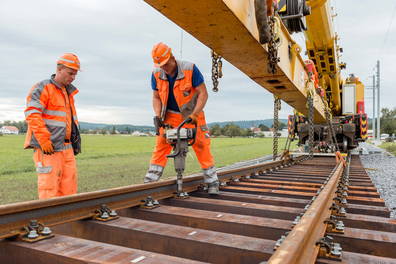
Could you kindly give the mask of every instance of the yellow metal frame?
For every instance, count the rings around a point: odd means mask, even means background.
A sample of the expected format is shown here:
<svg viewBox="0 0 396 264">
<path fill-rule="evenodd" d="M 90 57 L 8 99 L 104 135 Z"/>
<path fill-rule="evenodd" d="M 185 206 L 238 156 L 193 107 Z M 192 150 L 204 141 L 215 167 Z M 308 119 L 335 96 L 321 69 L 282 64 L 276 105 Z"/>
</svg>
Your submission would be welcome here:
<svg viewBox="0 0 396 264">
<path fill-rule="evenodd" d="M 341 84 L 340 75 L 339 51 L 340 49 L 337 45 L 337 36 L 334 31 L 331 10 L 329 1 L 325 0 L 310 0 L 306 3 L 311 7 L 311 15 L 306 17 L 307 29 L 309 30 L 305 31 L 306 47 L 309 58 L 314 61 L 317 70 L 320 77 L 320 85 L 326 92 L 325 97 L 330 104 L 330 107 L 334 115 L 339 115 L 341 112 L 341 107 L 340 88 Z"/>
<path fill-rule="evenodd" d="M 277 68 L 277 73 L 273 75 L 267 72 L 268 58 L 267 45 L 260 46 L 254 8 L 254 0 L 167 0 L 144 0 L 149 4 L 214 51 L 236 67 L 265 89 L 274 94 L 303 114 L 308 115 L 306 104 L 307 99 L 306 82 L 308 78 L 303 60 L 299 53 L 300 49 L 288 32 L 284 25 L 280 22 L 279 34 L 281 41 L 278 51 L 280 59 Z M 325 122 L 324 106 L 318 95 L 315 94 L 314 103 L 314 122 L 319 123 Z"/>
</svg>

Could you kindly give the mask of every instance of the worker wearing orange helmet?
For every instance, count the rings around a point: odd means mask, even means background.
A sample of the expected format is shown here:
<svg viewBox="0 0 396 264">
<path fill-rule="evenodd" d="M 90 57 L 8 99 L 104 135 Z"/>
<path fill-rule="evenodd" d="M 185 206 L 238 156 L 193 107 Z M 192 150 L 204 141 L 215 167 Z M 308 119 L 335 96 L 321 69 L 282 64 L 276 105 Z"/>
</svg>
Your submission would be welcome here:
<svg viewBox="0 0 396 264">
<path fill-rule="evenodd" d="M 206 88 L 203 77 L 198 68 L 192 63 L 185 61 L 176 60 L 172 53 L 171 48 L 161 42 L 153 46 L 152 55 L 155 67 L 153 71 L 151 80 L 153 93 L 153 108 L 155 113 L 154 124 L 159 128 L 157 132 L 156 145 L 152 157 L 148 171 L 143 182 L 150 182 L 159 180 L 167 163 L 167 155 L 171 152 L 172 147 L 166 140 L 164 136 L 164 126 L 167 125 L 174 128 L 178 126 L 182 121 L 189 117 L 193 121 L 189 124 L 184 127 L 194 127 L 193 123 L 197 125 L 196 143 L 192 146 L 195 152 L 204 174 L 204 182 L 208 184 L 208 192 L 216 195 L 219 191 L 219 182 L 214 164 L 214 160 L 210 150 L 210 137 L 203 110 L 208 98 L 208 94 Z"/>
<path fill-rule="evenodd" d="M 57 60 L 56 73 L 52 75 L 50 79 L 44 80 L 34 85 L 31 89 L 27 98 L 27 106 L 25 111 L 24 111 L 28 128 L 24 148 L 34 148 L 34 153 L 33 158 L 38 176 L 38 188 L 39 198 L 42 199 L 73 194 L 77 193 L 77 173 L 75 155 L 81 152 L 81 141 L 78 126 L 78 121 L 74 104 L 74 96 L 78 91 L 72 84 L 80 68 L 80 62 L 76 55 L 70 53 L 66 53 Z"/>
</svg>

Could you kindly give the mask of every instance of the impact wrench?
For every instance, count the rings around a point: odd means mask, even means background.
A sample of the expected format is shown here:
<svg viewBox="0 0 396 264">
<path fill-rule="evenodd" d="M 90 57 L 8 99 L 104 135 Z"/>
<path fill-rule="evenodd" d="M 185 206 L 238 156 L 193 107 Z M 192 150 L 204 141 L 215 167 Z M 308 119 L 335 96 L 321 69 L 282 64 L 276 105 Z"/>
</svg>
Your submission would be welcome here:
<svg viewBox="0 0 396 264">
<path fill-rule="evenodd" d="M 175 129 L 166 129 L 166 138 L 169 143 L 173 146 L 173 153 L 166 156 L 169 158 L 174 158 L 174 165 L 177 175 L 177 187 L 176 198 L 188 198 L 188 193 L 183 191 L 183 173 L 185 169 L 185 162 L 186 156 L 188 152 L 188 147 L 193 145 L 195 142 L 196 132 L 197 128 L 197 124 L 195 124 L 195 128 L 182 128 L 183 125 L 192 121 L 191 118 L 187 118 Z"/>
</svg>

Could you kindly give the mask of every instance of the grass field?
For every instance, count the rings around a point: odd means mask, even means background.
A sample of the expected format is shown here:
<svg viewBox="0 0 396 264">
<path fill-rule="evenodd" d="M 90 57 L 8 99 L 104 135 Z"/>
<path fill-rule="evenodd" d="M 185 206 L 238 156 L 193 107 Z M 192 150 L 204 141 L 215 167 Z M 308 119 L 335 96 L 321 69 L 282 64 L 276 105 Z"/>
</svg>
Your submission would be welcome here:
<svg viewBox="0 0 396 264">
<path fill-rule="evenodd" d="M 136 137 L 116 135 L 112 136 L 94 135 L 83 135 L 82 153 L 77 156 L 79 180 L 78 192 L 84 192 L 134 184 L 142 182 L 152 153 L 155 137 Z M 4 204 L 19 201 L 37 199 L 37 178 L 32 158 L 32 150 L 23 150 L 24 135 L 0 137 L 0 204 Z M 272 138 L 213 138 L 212 143 L 212 152 L 215 158 L 217 167 L 229 165 L 239 161 L 257 158 L 272 153 Z M 188 155 L 185 175 L 200 171 L 199 164 L 192 149 Z M 169 161 L 163 178 L 174 177 L 173 159 Z M 280 140 L 280 146 L 284 147 L 284 139 Z"/>
<path fill-rule="evenodd" d="M 382 143 L 379 147 L 383 148 L 384 149 L 390 153 L 393 153 L 391 154 L 396 155 L 396 143 L 394 142 L 384 142 L 386 143 Z"/>
</svg>

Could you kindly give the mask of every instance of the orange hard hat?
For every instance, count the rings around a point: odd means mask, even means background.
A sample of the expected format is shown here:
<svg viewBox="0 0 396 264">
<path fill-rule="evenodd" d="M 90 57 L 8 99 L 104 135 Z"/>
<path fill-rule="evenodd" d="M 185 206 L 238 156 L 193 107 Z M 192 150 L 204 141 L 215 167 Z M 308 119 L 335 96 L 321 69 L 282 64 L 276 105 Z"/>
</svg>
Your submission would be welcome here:
<svg viewBox="0 0 396 264">
<path fill-rule="evenodd" d="M 77 56 L 71 53 L 65 53 L 57 60 L 57 64 L 60 64 L 72 69 L 79 70 L 80 70 L 80 62 Z"/>
<path fill-rule="evenodd" d="M 156 67 L 160 67 L 166 64 L 170 58 L 172 53 L 170 52 L 172 51 L 170 47 L 169 47 L 165 44 L 161 42 L 153 46 L 152 52 L 152 56 L 155 68 Z"/>
</svg>

